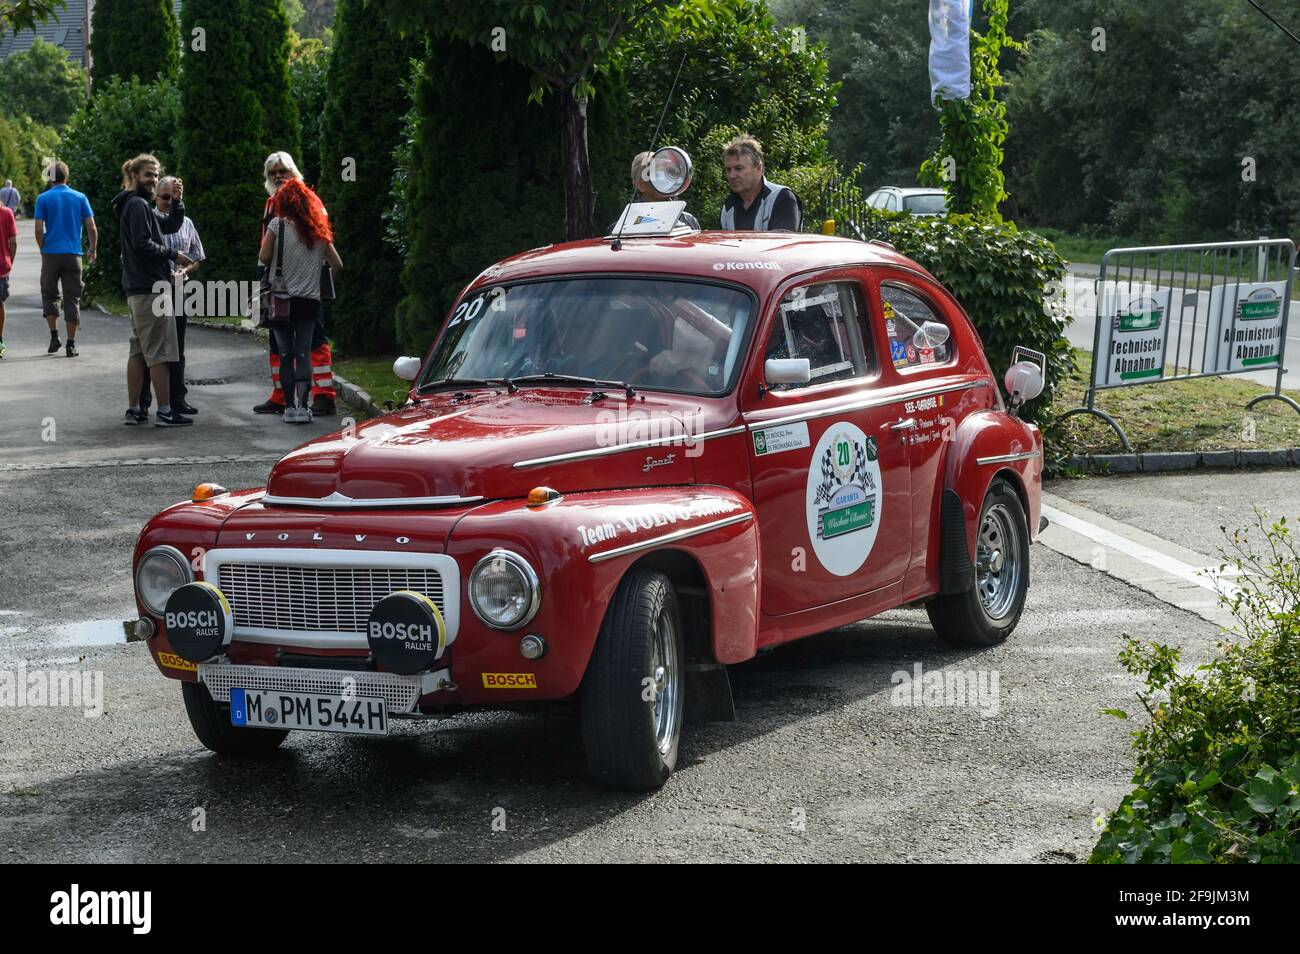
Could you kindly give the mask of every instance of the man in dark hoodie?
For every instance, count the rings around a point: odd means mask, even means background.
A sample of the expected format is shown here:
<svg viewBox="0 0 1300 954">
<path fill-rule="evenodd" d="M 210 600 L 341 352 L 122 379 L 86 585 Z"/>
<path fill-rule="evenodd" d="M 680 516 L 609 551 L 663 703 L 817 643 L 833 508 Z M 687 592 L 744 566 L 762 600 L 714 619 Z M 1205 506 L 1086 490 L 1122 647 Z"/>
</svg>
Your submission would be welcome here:
<svg viewBox="0 0 1300 954">
<path fill-rule="evenodd" d="M 122 281 L 132 325 L 127 369 L 129 404 L 124 423 L 134 425 L 148 421 L 138 402 L 145 374 L 149 376 L 159 403 L 156 426 L 188 426 L 194 422 L 171 408 L 169 362 L 180 360 L 176 323 L 171 313 L 171 262 L 184 266 L 191 264 L 189 257 L 162 244 L 162 233 L 174 233 L 183 226 L 185 213 L 180 184 L 176 182 L 171 213 L 165 218 L 158 215 L 151 204 L 161 171 L 157 158 L 145 153 L 123 163 L 123 190 L 111 202 L 119 217 L 122 253 Z"/>
</svg>

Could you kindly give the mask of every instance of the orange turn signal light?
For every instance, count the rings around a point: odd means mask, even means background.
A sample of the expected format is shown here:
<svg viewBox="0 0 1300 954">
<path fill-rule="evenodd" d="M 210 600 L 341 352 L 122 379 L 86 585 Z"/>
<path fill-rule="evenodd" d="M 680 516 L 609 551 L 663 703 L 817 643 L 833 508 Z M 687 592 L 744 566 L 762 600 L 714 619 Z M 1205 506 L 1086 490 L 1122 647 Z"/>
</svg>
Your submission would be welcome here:
<svg viewBox="0 0 1300 954">
<path fill-rule="evenodd" d="M 539 507 L 559 499 L 563 496 L 557 491 L 551 488 L 543 486 L 539 486 L 532 489 L 527 496 L 526 503 L 527 507 Z"/>
<path fill-rule="evenodd" d="M 192 496 L 192 502 L 197 503 L 207 501 L 228 493 L 227 489 L 220 485 L 215 483 L 199 483 L 194 489 Z"/>
</svg>

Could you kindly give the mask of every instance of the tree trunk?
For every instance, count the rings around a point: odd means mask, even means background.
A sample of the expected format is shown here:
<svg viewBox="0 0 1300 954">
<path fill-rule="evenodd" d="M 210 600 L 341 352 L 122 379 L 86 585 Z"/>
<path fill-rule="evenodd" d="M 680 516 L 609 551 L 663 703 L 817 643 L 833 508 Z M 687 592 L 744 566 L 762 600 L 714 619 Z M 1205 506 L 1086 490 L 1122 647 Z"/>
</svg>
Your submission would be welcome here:
<svg viewBox="0 0 1300 954">
<path fill-rule="evenodd" d="M 572 87 L 561 90 L 561 141 L 565 196 L 565 238 L 570 241 L 588 238 L 592 235 L 594 200 L 589 163 L 587 135 L 587 98 L 575 96 Z"/>
</svg>

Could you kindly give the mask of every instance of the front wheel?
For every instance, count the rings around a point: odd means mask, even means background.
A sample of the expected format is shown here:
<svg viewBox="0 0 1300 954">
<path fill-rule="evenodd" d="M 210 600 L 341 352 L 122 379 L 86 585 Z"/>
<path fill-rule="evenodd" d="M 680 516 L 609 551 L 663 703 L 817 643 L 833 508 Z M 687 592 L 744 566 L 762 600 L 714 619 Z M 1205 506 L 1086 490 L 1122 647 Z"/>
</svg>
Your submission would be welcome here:
<svg viewBox="0 0 1300 954">
<path fill-rule="evenodd" d="M 192 727 L 200 742 L 211 751 L 224 755 L 248 756 L 265 754 L 275 750 L 289 734 L 287 730 L 239 727 L 230 723 L 229 707 L 218 706 L 204 684 L 197 682 L 182 682 L 184 704 Z"/>
<path fill-rule="evenodd" d="M 1003 642 L 1015 627 L 1024 608 L 1029 582 L 1029 536 L 1025 511 L 1015 490 L 1004 479 L 996 479 L 990 487 L 981 509 L 972 584 L 963 592 L 940 595 L 927 604 L 928 615 L 936 632 L 948 643 L 965 646 L 990 646 Z"/>
<path fill-rule="evenodd" d="M 684 701 L 684 657 L 682 625 L 672 581 L 660 572 L 641 569 L 623 578 L 610 603 L 580 690 L 582 733 L 590 770 L 596 781 L 609 787 L 646 790 L 660 788 L 674 770 L 677 760 Z"/>
</svg>

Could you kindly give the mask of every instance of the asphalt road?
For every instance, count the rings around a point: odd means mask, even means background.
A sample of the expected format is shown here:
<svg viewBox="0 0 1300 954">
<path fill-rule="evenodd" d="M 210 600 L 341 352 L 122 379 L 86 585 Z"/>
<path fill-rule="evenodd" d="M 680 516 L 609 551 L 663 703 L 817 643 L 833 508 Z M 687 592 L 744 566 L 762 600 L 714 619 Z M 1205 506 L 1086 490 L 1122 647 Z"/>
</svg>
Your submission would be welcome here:
<svg viewBox="0 0 1300 954">
<path fill-rule="evenodd" d="M 89 718 L 78 708 L 0 706 L 0 859 L 12 861 L 856 861 L 873 860 L 1073 862 L 1085 858 L 1095 839 L 1092 821 L 1122 798 L 1133 768 L 1127 728 L 1100 710 L 1132 706 L 1133 683 L 1115 661 L 1123 632 L 1185 645 L 1193 662 L 1207 656 L 1218 636 L 1214 625 L 1037 545 L 1028 607 L 1009 642 L 980 652 L 951 650 L 937 640 L 921 611 L 900 611 L 789 646 L 732 670 L 738 720 L 687 726 L 677 775 L 656 795 L 612 794 L 588 782 L 575 719 L 569 714 L 476 713 L 434 723 L 399 723 L 393 735 L 377 741 L 297 734 L 275 756 L 259 761 L 224 760 L 203 750 L 189 730 L 177 684 L 159 676 L 143 645 L 123 642 L 120 622 L 134 616 L 129 560 L 137 531 L 148 517 L 206 479 L 234 487 L 260 484 L 275 454 L 324 425 L 298 429 L 247 412 L 266 392 L 262 347 L 246 335 L 194 332 L 190 375 L 214 382 L 193 388 L 200 424 L 186 430 L 122 427 L 125 322 L 88 313 L 79 358 L 47 357 L 29 262 L 21 261 L 5 337 L 11 354 L 0 365 L 0 673 L 69 671 L 103 680 L 103 713 Z M 895 697 L 895 675 L 923 671 L 975 671 L 993 693 L 974 706 L 917 706 Z M 1157 486 L 1143 499 L 1156 526 L 1167 501 Z M 47 417 L 55 423 L 55 440 L 42 440 Z"/>
</svg>

